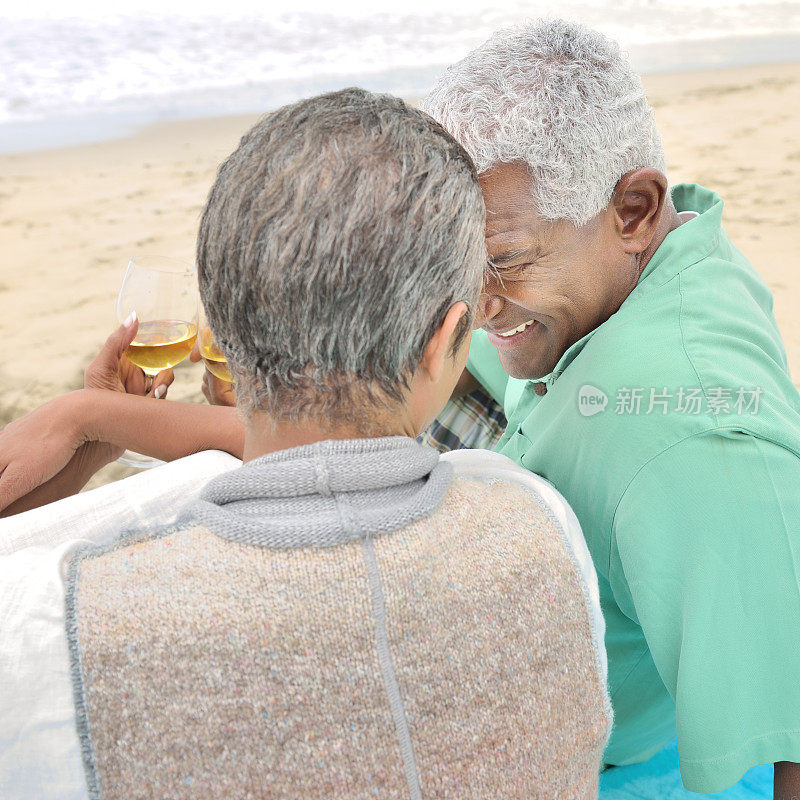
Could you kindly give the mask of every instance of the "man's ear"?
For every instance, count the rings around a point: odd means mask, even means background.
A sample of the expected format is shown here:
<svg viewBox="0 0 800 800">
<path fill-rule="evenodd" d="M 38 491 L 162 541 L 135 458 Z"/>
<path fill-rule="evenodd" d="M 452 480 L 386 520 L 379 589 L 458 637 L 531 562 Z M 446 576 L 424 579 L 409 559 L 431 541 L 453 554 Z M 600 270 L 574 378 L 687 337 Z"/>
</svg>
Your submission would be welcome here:
<svg viewBox="0 0 800 800">
<path fill-rule="evenodd" d="M 467 313 L 468 309 L 466 302 L 460 301 L 450 307 L 441 326 L 437 329 L 424 349 L 420 365 L 422 369 L 433 382 L 438 382 L 444 370 L 446 363 L 446 359 L 450 357 L 452 344 L 460 320 Z"/>
<path fill-rule="evenodd" d="M 651 168 L 640 168 L 627 173 L 619 180 L 614 190 L 611 201 L 617 231 L 625 251 L 631 253 L 642 253 L 650 244 L 656 232 L 668 191 L 668 182 L 663 173 Z"/>
</svg>

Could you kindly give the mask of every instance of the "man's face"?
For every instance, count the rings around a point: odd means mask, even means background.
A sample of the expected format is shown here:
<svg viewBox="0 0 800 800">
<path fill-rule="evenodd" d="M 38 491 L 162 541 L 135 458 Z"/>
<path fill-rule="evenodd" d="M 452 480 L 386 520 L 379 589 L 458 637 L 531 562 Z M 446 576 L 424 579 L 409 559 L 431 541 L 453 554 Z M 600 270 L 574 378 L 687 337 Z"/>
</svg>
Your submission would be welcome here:
<svg viewBox="0 0 800 800">
<path fill-rule="evenodd" d="M 497 266 L 497 275 L 487 274 L 480 305 L 481 323 L 498 349 L 502 365 L 511 376 L 524 379 L 540 378 L 550 373 L 568 347 L 608 319 L 618 308 L 636 284 L 638 269 L 635 259 L 620 248 L 613 210 L 607 208 L 579 229 L 567 221 L 546 222 L 539 215 L 532 200 L 531 179 L 525 165 L 500 164 L 479 176 L 487 211 L 486 244 L 490 260 Z M 500 335 L 526 325 L 524 329 L 509 336 Z"/>
</svg>

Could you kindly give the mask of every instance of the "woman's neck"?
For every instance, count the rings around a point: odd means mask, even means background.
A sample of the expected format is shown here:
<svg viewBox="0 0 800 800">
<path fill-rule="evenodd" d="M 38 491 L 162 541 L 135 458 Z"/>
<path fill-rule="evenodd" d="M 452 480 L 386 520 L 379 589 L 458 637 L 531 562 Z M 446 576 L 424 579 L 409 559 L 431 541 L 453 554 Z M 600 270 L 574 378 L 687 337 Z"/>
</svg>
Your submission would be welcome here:
<svg viewBox="0 0 800 800">
<path fill-rule="evenodd" d="M 367 438 L 375 438 L 379 436 L 416 436 L 412 425 L 406 420 L 398 418 L 386 424 L 363 425 L 345 424 L 338 427 L 315 420 L 305 420 L 298 424 L 289 422 L 275 422 L 264 413 L 256 412 L 247 419 L 243 457 L 244 462 L 250 461 L 270 453 L 316 443 L 320 441 Z"/>
</svg>

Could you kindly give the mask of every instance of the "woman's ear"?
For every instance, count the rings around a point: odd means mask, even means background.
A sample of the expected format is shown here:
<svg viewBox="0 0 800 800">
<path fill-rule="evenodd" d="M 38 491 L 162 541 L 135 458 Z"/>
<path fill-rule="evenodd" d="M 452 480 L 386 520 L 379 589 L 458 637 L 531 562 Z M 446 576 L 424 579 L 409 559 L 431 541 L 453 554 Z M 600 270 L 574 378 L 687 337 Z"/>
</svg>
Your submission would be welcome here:
<svg viewBox="0 0 800 800">
<path fill-rule="evenodd" d="M 424 349 L 420 365 L 425 374 L 434 382 L 438 382 L 441 377 L 446 365 L 446 359 L 450 357 L 453 341 L 461 319 L 468 311 L 468 305 L 460 300 L 449 309 L 441 326 L 437 329 Z"/>
</svg>

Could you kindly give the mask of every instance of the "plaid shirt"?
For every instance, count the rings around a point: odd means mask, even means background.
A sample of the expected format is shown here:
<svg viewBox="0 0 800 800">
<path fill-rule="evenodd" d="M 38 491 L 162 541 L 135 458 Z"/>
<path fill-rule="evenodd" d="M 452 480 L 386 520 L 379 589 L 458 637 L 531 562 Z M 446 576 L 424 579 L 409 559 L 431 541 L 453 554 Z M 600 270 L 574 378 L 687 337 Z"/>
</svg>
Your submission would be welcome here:
<svg viewBox="0 0 800 800">
<path fill-rule="evenodd" d="M 507 420 L 501 407 L 495 400 L 480 390 L 476 390 L 460 398 L 449 401 L 434 422 L 417 438 L 420 443 L 433 447 L 442 452 L 467 448 L 491 450 L 501 437 L 507 425 Z"/>
</svg>

